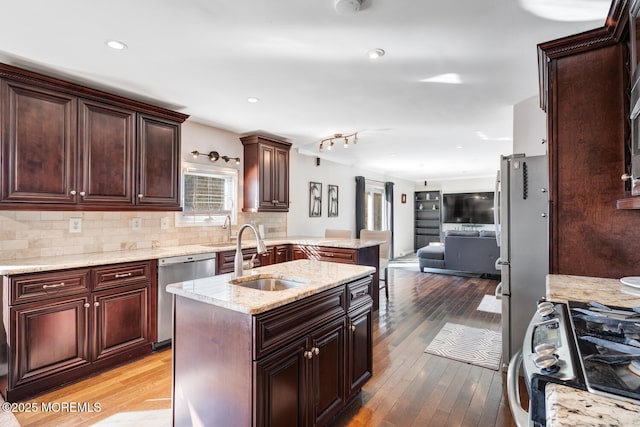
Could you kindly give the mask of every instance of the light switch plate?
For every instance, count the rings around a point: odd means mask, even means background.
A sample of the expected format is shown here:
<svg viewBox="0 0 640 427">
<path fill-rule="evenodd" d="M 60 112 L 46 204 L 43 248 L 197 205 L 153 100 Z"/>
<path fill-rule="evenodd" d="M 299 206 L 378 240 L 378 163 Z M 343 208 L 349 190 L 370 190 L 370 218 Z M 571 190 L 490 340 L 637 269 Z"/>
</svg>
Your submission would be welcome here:
<svg viewBox="0 0 640 427">
<path fill-rule="evenodd" d="M 141 228 L 142 222 L 141 218 L 133 218 L 132 221 L 132 229 L 136 230 L 140 230 Z"/>
<path fill-rule="evenodd" d="M 80 218 L 70 218 L 69 225 L 69 232 L 72 233 L 80 233 L 82 230 L 82 219 Z"/>
</svg>

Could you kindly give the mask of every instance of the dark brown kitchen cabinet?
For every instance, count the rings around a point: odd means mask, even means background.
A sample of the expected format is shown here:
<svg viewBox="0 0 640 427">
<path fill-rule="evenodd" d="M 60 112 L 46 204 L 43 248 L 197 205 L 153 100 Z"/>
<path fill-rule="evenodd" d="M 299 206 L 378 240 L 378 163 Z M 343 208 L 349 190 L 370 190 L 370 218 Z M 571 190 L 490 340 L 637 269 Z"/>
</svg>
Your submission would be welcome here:
<svg viewBox="0 0 640 427">
<path fill-rule="evenodd" d="M 166 120 L 146 115 L 139 115 L 138 128 L 138 167 L 137 204 L 141 206 L 151 206 L 173 208 L 179 208 L 179 178 L 180 156 L 180 124 L 174 121 Z"/>
<path fill-rule="evenodd" d="M 340 318 L 270 356 L 255 363 L 257 396 L 256 405 L 257 426 L 306 426 L 325 425 L 344 403 L 345 399 L 344 381 L 345 377 L 345 319 Z"/>
<path fill-rule="evenodd" d="M 179 210 L 180 126 L 187 116 L 139 102 L 39 74 L 0 64 L 1 127 L 2 177 L 0 209 L 99 210 Z"/>
<path fill-rule="evenodd" d="M 87 268 L 4 276 L 3 280 L 6 291 L 3 297 L 1 310 L 8 319 L 3 335 L 7 340 L 0 343 L 0 361 L 6 361 L 7 367 L 6 379 L 0 382 L 0 393 L 10 402 L 36 395 L 54 387 L 82 378 L 135 357 L 150 353 L 153 340 L 152 323 L 154 318 L 155 264 L 145 261 Z"/>
<path fill-rule="evenodd" d="M 252 135 L 240 138 L 244 148 L 244 203 L 243 212 L 289 212 L 289 161 L 290 143 L 258 135 Z"/>
<path fill-rule="evenodd" d="M 192 423 L 194 419 L 207 419 L 211 425 L 296 426 L 326 426 L 354 397 L 371 375 L 372 345 L 371 323 L 372 301 L 369 293 L 372 277 L 368 276 L 321 292 L 262 313 L 251 315 L 179 296 L 175 299 L 174 376 L 174 424 L 180 425 Z M 205 339 L 196 330 L 215 336 L 215 340 Z"/>
<path fill-rule="evenodd" d="M 274 247 L 274 263 L 279 263 L 286 262 L 290 260 L 290 246 L 288 245 L 280 245 Z"/>
</svg>

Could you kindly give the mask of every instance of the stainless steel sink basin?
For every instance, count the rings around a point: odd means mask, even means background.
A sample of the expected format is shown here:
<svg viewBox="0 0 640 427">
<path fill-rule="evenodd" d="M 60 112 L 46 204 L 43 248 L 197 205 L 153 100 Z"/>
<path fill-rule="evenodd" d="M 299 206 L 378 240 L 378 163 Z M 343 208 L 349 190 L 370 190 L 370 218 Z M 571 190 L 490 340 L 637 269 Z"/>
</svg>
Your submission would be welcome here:
<svg viewBox="0 0 640 427">
<path fill-rule="evenodd" d="M 234 285 L 265 291 L 280 291 L 296 287 L 305 284 L 305 281 L 294 280 L 270 277 L 263 277 L 261 278 L 249 279 L 243 278 L 233 279 L 229 282 Z"/>
</svg>

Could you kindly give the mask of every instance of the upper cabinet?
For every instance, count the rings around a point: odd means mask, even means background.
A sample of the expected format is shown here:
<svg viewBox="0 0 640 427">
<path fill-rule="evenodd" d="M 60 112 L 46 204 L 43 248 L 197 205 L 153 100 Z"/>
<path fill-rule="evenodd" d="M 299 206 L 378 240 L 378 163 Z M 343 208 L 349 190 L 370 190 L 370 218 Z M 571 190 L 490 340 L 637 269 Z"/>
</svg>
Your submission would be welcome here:
<svg viewBox="0 0 640 427">
<path fill-rule="evenodd" d="M 188 116 L 136 101 L 0 64 L 0 83 L 2 110 L 0 121 L 2 179 L 0 209 L 131 210 L 179 210 L 180 125 Z"/>
<path fill-rule="evenodd" d="M 290 143 L 258 135 L 252 135 L 240 138 L 244 147 L 244 203 L 243 212 L 289 212 L 289 159 Z"/>
</svg>

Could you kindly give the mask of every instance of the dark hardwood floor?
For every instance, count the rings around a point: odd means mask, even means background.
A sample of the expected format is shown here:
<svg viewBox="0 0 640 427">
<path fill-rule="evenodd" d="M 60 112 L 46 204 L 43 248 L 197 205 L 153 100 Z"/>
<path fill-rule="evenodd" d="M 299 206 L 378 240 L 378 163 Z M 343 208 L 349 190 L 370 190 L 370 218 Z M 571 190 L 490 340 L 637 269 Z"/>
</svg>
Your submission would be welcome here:
<svg viewBox="0 0 640 427">
<path fill-rule="evenodd" d="M 485 294 L 493 294 L 498 281 L 494 280 L 426 273 L 421 273 L 415 269 L 389 269 L 390 298 L 387 304 L 382 291 L 380 310 L 374 314 L 374 375 L 350 407 L 332 424 L 336 427 L 347 426 L 386 427 L 433 426 L 514 426 L 504 392 L 502 372 L 476 366 L 425 353 L 424 350 L 445 323 L 450 322 L 498 330 L 500 326 L 500 315 L 475 310 Z M 15 414 L 22 426 L 145 426 L 170 426 L 171 354 L 168 350 L 160 352 L 105 373 L 35 398 L 31 402 L 100 402 L 101 411 L 89 413 L 31 413 Z"/>
</svg>

